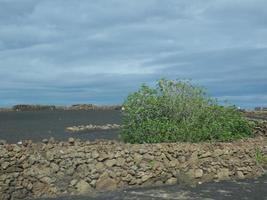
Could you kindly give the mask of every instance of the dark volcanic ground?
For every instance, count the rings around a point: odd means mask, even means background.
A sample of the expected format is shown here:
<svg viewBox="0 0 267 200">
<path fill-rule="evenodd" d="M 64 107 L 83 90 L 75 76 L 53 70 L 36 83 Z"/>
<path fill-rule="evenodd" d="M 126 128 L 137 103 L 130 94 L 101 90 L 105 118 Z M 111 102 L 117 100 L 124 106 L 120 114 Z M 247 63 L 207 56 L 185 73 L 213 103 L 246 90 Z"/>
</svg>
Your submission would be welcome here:
<svg viewBox="0 0 267 200">
<path fill-rule="evenodd" d="M 77 125 L 114 123 L 119 124 L 121 123 L 121 116 L 120 111 L 92 111 L 53 111 L 5 112 L 0 112 L 0 139 L 6 140 L 10 143 L 14 143 L 26 139 L 30 139 L 34 141 L 40 141 L 45 138 L 53 137 L 58 140 L 65 140 L 70 137 L 76 137 L 84 140 L 107 139 L 118 139 L 118 135 L 119 131 L 101 131 L 75 134 L 67 133 L 65 131 L 65 127 Z M 199 185 L 194 188 L 187 186 L 179 185 L 130 189 L 105 193 L 92 197 L 59 197 L 54 200 L 106 200 L 104 199 L 117 200 L 121 199 L 124 200 L 157 200 L 180 199 L 185 200 L 189 199 L 196 200 L 224 200 L 228 199 L 235 200 L 251 200 L 267 200 L 267 176 L 265 176 L 260 178 L 240 181 L 225 181 L 218 183 L 207 183 Z M 52 200 L 50 199 L 42 199 L 45 200 Z"/>
<path fill-rule="evenodd" d="M 193 187 L 181 185 L 164 186 L 133 189 L 104 193 L 94 197 L 77 196 L 75 197 L 62 197 L 53 199 L 51 198 L 38 199 L 41 200 L 267 200 L 267 176 L 264 176 L 257 179 L 251 179 L 239 181 L 224 181 L 216 183 L 214 182 L 206 183 Z"/>
<path fill-rule="evenodd" d="M 80 111 L 31 111 L 9 112 L 0 112 L 0 139 L 3 139 L 10 143 L 15 143 L 22 140 L 30 139 L 34 141 L 40 141 L 45 138 L 53 137 L 57 140 L 65 140 L 70 137 L 79 138 L 83 140 L 108 139 L 118 139 L 118 131 L 99 131 L 84 133 L 75 133 L 73 134 L 65 132 L 65 128 L 69 126 L 92 124 L 96 124 L 101 125 L 108 123 L 112 123 L 121 124 L 121 116 L 120 111 L 114 110 L 94 110 L 86 111 L 82 110 Z"/>
</svg>

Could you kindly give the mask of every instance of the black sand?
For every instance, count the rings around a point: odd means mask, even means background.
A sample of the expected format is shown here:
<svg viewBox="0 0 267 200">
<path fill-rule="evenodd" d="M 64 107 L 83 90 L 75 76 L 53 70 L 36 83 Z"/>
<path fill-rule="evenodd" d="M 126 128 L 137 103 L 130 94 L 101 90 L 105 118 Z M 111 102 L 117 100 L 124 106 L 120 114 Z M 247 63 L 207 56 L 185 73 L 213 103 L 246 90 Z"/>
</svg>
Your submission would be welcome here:
<svg viewBox="0 0 267 200">
<path fill-rule="evenodd" d="M 69 133 L 65 132 L 65 128 L 69 126 L 92 124 L 96 124 L 101 125 L 108 123 L 112 123 L 121 124 L 121 116 L 120 111 L 112 110 L 107 110 L 103 111 L 99 110 L 91 110 L 89 111 L 31 111 L 9 112 L 0 112 L 0 139 L 4 139 L 9 143 L 15 143 L 21 140 L 26 140 L 30 139 L 33 141 L 40 141 L 45 138 L 53 137 L 57 140 L 66 140 L 70 137 L 79 138 L 83 140 L 108 139 L 118 139 L 118 130 L 106 131 L 102 131 L 74 134 Z"/>
<path fill-rule="evenodd" d="M 135 189 L 130 189 L 105 193 L 98 195 L 94 197 L 87 197 L 83 196 L 69 197 L 45 198 L 39 200 L 267 200 L 267 176 L 265 176 L 255 179 L 250 179 L 238 181 L 223 181 L 218 183 L 214 182 L 206 183 L 193 187 L 181 185 L 164 186 L 156 187 L 151 187 Z"/>
</svg>

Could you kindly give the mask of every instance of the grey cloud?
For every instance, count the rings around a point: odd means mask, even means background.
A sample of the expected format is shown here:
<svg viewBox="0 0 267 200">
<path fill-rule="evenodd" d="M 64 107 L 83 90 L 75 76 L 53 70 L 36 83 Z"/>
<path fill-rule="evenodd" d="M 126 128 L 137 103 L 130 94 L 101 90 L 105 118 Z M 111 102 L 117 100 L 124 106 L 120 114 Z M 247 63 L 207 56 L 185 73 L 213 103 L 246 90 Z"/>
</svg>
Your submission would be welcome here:
<svg viewBox="0 0 267 200">
<path fill-rule="evenodd" d="M 18 0 L 1 0 L 0 3 L 0 20 L 1 24 L 19 23 L 22 19 L 26 17 L 31 13 L 32 13 L 34 9 L 38 2 L 39 1 L 31 0 L 22 0 L 24 1 Z"/>
<path fill-rule="evenodd" d="M 151 63 L 147 63 L 147 65 L 153 65 L 158 64 L 164 66 L 162 73 L 172 76 L 172 74 L 181 78 L 190 78 L 199 84 L 203 85 L 208 88 L 212 95 L 219 97 L 229 94 L 242 95 L 254 95 L 266 94 L 267 79 L 266 78 L 267 70 L 266 66 L 267 58 L 267 49 L 263 48 L 257 49 L 229 49 L 217 51 L 213 51 L 193 53 L 185 55 L 184 54 L 168 56 L 162 59 L 155 60 Z M 167 67 L 172 66 L 174 67 Z"/>
<path fill-rule="evenodd" d="M 135 90 L 143 82 L 153 84 L 155 80 L 161 77 L 178 78 L 191 78 L 197 83 L 203 85 L 209 89 L 211 94 L 219 98 L 229 97 L 233 102 L 248 107 L 257 104 L 264 104 L 264 98 L 259 97 L 266 95 L 266 83 L 267 27 L 266 23 L 267 15 L 267 3 L 262 0 L 251 1 L 247 0 L 240 1 L 200 0 L 187 1 L 161 0 L 134 1 L 112 0 L 100 0 L 93 3 L 85 0 L 76 1 L 68 0 L 42 0 L 38 1 L 30 0 L 0 0 L 0 105 L 8 105 L 21 102 L 38 103 L 71 103 L 91 101 L 102 103 L 122 102 L 128 93 Z"/>
<path fill-rule="evenodd" d="M 245 24 L 251 24 L 255 27 L 260 26 L 266 28 L 266 16 L 267 18 L 266 1 L 264 0 L 259 0 L 255 1 L 247 0 L 239 0 L 235 1 L 227 0 L 222 1 L 218 0 L 212 3 L 206 11 L 205 13 L 210 20 L 217 20 L 222 22 L 224 21 L 228 22 L 231 21 L 236 24 L 236 23 L 241 22 Z"/>
</svg>

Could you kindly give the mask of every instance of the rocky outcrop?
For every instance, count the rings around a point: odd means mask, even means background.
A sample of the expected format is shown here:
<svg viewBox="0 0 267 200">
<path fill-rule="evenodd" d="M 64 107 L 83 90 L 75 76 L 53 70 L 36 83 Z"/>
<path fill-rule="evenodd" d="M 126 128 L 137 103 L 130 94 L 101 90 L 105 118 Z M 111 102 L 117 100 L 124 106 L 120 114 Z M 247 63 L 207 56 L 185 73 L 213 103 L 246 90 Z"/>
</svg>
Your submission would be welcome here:
<svg viewBox="0 0 267 200">
<path fill-rule="evenodd" d="M 264 173 L 264 169 L 255 158 L 256 152 L 260 152 L 263 156 L 267 156 L 267 141 L 266 137 L 257 137 L 257 138 L 238 141 L 231 143 L 204 143 L 200 144 L 180 143 L 146 144 L 127 144 L 110 141 L 83 142 L 70 138 L 68 142 L 57 142 L 53 140 L 46 140 L 42 143 L 33 143 L 30 141 L 23 141 L 21 145 L 13 144 L 4 144 L 0 145 L 0 199 L 4 200 L 17 199 L 23 199 L 26 197 L 36 197 L 53 196 L 67 194 L 88 194 L 100 190 L 112 190 L 125 187 L 168 184 L 183 183 L 193 184 L 196 182 L 202 182 L 214 180 L 237 179 L 258 176 Z"/>
<path fill-rule="evenodd" d="M 267 111 L 267 107 L 255 107 L 254 110 L 257 111 Z"/>
<path fill-rule="evenodd" d="M 20 105 L 16 105 L 12 107 L 12 110 L 17 111 L 33 111 L 48 110 L 55 110 L 56 108 L 56 106 L 52 105 L 26 105 L 22 104 Z"/>
<path fill-rule="evenodd" d="M 68 127 L 65 129 L 67 131 L 65 132 L 76 133 L 89 131 L 104 130 L 113 130 L 120 129 L 121 126 L 117 124 L 112 124 L 98 125 L 90 124 L 88 125 L 83 125 Z"/>
<path fill-rule="evenodd" d="M 11 108 L 0 108 L 0 112 L 5 112 L 24 111 L 53 111 L 58 110 L 56 111 L 68 110 L 72 111 L 83 110 L 121 110 L 122 106 L 118 105 L 103 105 L 85 104 L 77 104 L 70 106 L 64 106 L 46 105 L 38 105 L 22 104 L 18 104 L 20 105 L 15 105 Z"/>
</svg>

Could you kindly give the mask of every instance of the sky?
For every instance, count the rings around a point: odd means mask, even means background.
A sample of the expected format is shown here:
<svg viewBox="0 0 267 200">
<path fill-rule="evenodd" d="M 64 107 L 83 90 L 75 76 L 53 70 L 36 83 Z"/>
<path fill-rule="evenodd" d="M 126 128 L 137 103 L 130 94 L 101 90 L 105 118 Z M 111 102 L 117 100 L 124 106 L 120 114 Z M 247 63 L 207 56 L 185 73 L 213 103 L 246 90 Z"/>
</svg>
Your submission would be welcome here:
<svg viewBox="0 0 267 200">
<path fill-rule="evenodd" d="M 163 77 L 170 79 L 190 79 L 196 84 L 204 86 L 210 95 L 221 101 L 226 100 L 231 103 L 244 108 L 252 108 L 256 106 L 267 106 L 267 0 L 133 0 L 99 0 L 95 1 L 77 0 L 0 0 L 0 106 L 9 106 L 22 103 L 29 104 L 45 104 L 68 105 L 79 103 L 110 104 L 120 104 L 125 100 L 128 94 L 138 89 L 142 83 L 153 85 L 155 81 Z"/>
</svg>

